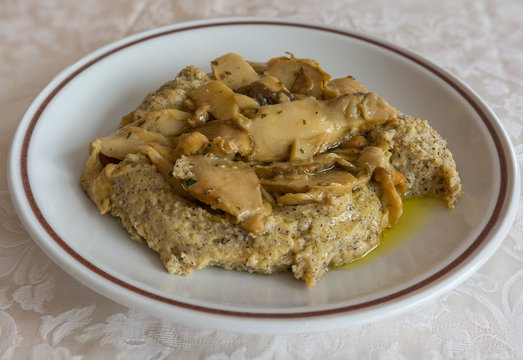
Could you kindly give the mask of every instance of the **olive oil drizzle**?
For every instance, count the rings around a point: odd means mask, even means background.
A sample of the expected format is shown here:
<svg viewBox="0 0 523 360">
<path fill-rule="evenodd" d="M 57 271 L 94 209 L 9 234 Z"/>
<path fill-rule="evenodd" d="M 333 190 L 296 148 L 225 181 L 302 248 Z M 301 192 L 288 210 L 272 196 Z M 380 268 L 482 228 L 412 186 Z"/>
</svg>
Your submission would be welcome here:
<svg viewBox="0 0 523 360">
<path fill-rule="evenodd" d="M 332 270 L 349 270 L 369 264 L 383 256 L 392 252 L 409 241 L 415 233 L 419 231 L 429 220 L 431 214 L 438 209 L 445 206 L 441 200 L 428 197 L 422 198 L 411 198 L 403 200 L 403 213 L 397 224 L 391 228 L 384 231 L 380 244 L 368 252 L 362 257 L 354 260 L 348 263 L 338 267 L 333 267 Z"/>
</svg>

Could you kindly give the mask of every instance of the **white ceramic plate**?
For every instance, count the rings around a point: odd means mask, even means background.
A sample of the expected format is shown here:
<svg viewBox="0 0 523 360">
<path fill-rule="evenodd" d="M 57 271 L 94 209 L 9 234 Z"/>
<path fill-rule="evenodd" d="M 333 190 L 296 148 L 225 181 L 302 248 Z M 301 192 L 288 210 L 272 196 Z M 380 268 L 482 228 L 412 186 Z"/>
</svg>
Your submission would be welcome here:
<svg viewBox="0 0 523 360">
<path fill-rule="evenodd" d="M 118 302 L 179 322 L 199 326 L 251 332 L 302 332 L 339 328 L 374 320 L 408 308 L 457 284 L 487 260 L 502 242 L 515 216 L 519 180 L 513 151 L 499 121 L 487 106 L 470 88 L 438 66 L 404 49 L 369 36 L 340 29 L 292 21 L 247 18 L 192 22 L 153 30 L 126 38 L 92 53 L 62 72 L 39 94 L 22 118 L 11 148 L 9 176 L 12 197 L 22 220 L 30 234 L 48 255 L 67 272 L 95 290 Z M 175 76 L 188 63 L 209 70 L 209 61 L 227 52 L 235 52 L 250 60 L 264 61 L 272 57 L 283 55 L 285 51 L 317 60 L 334 78 L 351 74 L 404 112 L 427 119 L 448 141 L 462 178 L 465 194 L 454 211 L 434 211 L 426 225 L 402 246 L 373 262 L 350 271 L 332 271 L 311 290 L 288 274 L 265 276 L 214 269 L 199 270 L 189 277 L 168 275 L 155 252 L 130 240 L 112 217 L 99 215 L 95 206 L 80 189 L 79 178 L 85 164 L 89 140 L 111 133 L 117 127 L 120 117 L 134 109 L 147 93 Z"/>
</svg>

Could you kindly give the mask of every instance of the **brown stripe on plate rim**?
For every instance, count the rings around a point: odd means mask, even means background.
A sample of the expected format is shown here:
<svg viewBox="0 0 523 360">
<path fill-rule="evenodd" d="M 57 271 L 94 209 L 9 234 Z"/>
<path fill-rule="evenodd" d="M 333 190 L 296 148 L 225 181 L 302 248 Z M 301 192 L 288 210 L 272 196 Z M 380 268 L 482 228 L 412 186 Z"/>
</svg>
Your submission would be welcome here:
<svg viewBox="0 0 523 360">
<path fill-rule="evenodd" d="M 213 23 L 197 24 L 163 31 L 136 39 L 110 50 L 91 60 L 74 71 L 56 86 L 42 102 L 33 116 L 25 134 L 22 144 L 20 163 L 22 183 L 26 197 L 35 216 L 40 224 L 49 235 L 66 253 L 91 271 L 111 282 L 128 290 L 145 297 L 171 305 L 200 312 L 244 318 L 276 318 L 281 319 L 302 318 L 340 314 L 372 307 L 395 300 L 424 288 L 454 270 L 461 264 L 481 245 L 497 222 L 506 197 L 508 178 L 508 170 L 505 153 L 498 135 L 490 121 L 489 117 L 464 89 L 445 73 L 414 55 L 386 43 L 355 33 L 316 25 L 279 21 L 249 20 L 238 20 Z M 472 244 L 459 256 L 446 266 L 434 274 L 404 289 L 376 299 L 352 305 L 323 310 L 299 312 L 277 313 L 262 313 L 225 310 L 195 305 L 172 299 L 149 292 L 123 281 L 99 268 L 84 258 L 70 247 L 54 230 L 45 219 L 34 198 L 28 176 L 27 160 L 30 142 L 35 126 L 48 105 L 59 92 L 74 78 L 91 66 L 114 53 L 131 46 L 151 39 L 175 33 L 205 28 L 237 25 L 264 25 L 297 27 L 333 33 L 364 41 L 398 54 L 421 66 L 435 74 L 447 83 L 463 97 L 482 119 L 494 142 L 497 152 L 500 165 L 501 179 L 500 189 L 497 200 L 490 219 Z"/>
</svg>

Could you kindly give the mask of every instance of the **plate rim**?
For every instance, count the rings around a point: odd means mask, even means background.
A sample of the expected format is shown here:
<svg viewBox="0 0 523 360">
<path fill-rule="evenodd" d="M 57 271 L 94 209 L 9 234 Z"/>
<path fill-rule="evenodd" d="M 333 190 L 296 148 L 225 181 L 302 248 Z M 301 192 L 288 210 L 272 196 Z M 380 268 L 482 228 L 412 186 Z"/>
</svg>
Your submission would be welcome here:
<svg viewBox="0 0 523 360">
<path fill-rule="evenodd" d="M 513 147 L 499 119 L 482 99 L 466 84 L 454 75 L 427 59 L 411 51 L 370 35 L 349 29 L 327 25 L 296 20 L 253 17 L 235 17 L 193 21 L 174 24 L 138 33 L 108 44 L 86 55 L 54 77 L 29 106 L 18 126 L 11 146 L 8 161 L 8 185 L 16 209 L 26 229 L 39 246 L 58 264 L 68 271 L 67 264 L 72 258 L 83 267 L 72 274 L 81 282 L 88 282 L 94 290 L 107 296 L 109 282 L 135 294 L 173 307 L 223 317 L 251 320 L 309 320 L 313 318 L 322 319 L 374 309 L 379 305 L 388 305 L 399 310 L 393 303 L 406 302 L 406 295 L 411 295 L 412 301 L 407 301 L 403 308 L 416 302 L 441 293 L 467 277 L 487 260 L 499 246 L 506 235 L 515 217 L 517 208 L 516 190 L 520 181 Z M 33 131 L 46 108 L 69 82 L 88 68 L 107 57 L 121 50 L 149 40 L 176 33 L 219 26 L 233 26 L 238 25 L 292 26 L 343 35 L 378 46 L 408 59 L 428 70 L 453 88 L 474 110 L 486 127 L 494 144 L 501 174 L 499 192 L 490 218 L 471 245 L 455 259 L 437 272 L 413 285 L 385 296 L 357 304 L 320 310 L 276 313 L 226 310 L 193 304 L 173 299 L 144 290 L 125 282 L 97 267 L 72 249 L 54 230 L 42 214 L 33 195 L 28 174 L 28 152 Z M 472 263 L 466 259 L 483 245 L 487 256 Z M 58 245 L 71 259 L 61 259 L 53 245 Z M 85 270 L 101 278 L 85 279 Z M 47 240 L 42 235 L 50 237 L 56 244 L 47 244 Z M 438 286 L 438 279 L 446 280 L 446 284 Z M 428 291 L 433 287 L 439 287 L 428 294 L 419 294 Z M 123 302 L 113 293 L 112 300 Z M 143 299 L 134 299 L 140 304 Z"/>
</svg>

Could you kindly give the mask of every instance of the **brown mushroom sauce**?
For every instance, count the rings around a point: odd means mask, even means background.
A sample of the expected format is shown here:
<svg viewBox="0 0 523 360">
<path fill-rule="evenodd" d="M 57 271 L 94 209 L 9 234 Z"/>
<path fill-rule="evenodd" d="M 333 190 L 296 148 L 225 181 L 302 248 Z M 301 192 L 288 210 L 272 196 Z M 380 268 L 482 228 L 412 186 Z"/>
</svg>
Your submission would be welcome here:
<svg viewBox="0 0 523 360">
<path fill-rule="evenodd" d="M 212 74 L 190 65 L 182 70 L 178 76 L 147 96 L 135 110 L 123 118 L 115 134 L 94 140 L 90 145 L 89 157 L 81 181 L 82 187 L 103 213 L 109 213 L 116 217 L 136 241 L 143 242 L 159 253 L 169 273 L 187 275 L 194 270 L 210 266 L 267 274 L 291 270 L 297 279 L 302 279 L 311 287 L 325 274 L 330 266 L 338 266 L 363 256 L 379 244 L 383 230 L 394 225 L 402 214 L 402 199 L 407 196 L 431 196 L 441 198 L 451 209 L 461 194 L 460 181 L 452 155 L 440 135 L 422 120 L 404 115 L 351 76 L 333 79 L 313 60 L 296 58 L 293 54 L 272 59 L 265 63 L 250 63 L 237 54 L 229 53 L 211 61 Z"/>
</svg>

